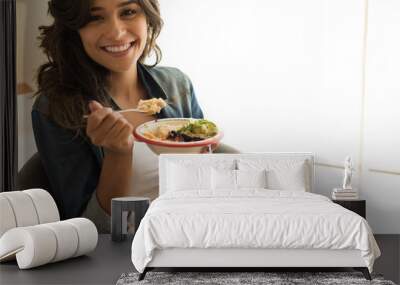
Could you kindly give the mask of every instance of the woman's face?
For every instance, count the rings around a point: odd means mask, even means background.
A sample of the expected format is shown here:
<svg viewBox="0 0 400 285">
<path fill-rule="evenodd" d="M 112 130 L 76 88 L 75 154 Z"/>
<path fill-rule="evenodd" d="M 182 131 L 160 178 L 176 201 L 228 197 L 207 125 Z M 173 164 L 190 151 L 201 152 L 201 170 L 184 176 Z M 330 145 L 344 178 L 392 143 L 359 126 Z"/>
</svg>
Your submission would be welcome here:
<svg viewBox="0 0 400 285">
<path fill-rule="evenodd" d="M 147 24 L 146 17 L 140 6 L 133 0 L 94 0 L 90 11 L 91 17 L 90 23 L 78 30 L 85 50 L 89 57 L 112 72 L 121 72 L 128 71 L 133 65 L 135 66 L 145 47 L 147 38 Z"/>
</svg>

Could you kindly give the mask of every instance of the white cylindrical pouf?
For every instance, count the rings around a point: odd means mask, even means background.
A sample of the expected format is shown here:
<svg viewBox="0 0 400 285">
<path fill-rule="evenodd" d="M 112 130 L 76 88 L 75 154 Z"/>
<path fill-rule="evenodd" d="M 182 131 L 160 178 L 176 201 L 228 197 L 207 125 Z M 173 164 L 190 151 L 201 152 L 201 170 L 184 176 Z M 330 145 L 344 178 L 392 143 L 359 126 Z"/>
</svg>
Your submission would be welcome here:
<svg viewBox="0 0 400 285">
<path fill-rule="evenodd" d="M 19 227 L 8 230 L 0 239 L 0 261 L 5 261 L 16 258 L 20 269 L 26 269 L 46 264 L 47 263 L 55 262 L 85 254 L 95 249 L 98 239 L 98 235 L 96 227 L 90 220 L 83 218 L 77 218 L 69 220 L 26 227 Z"/>
<path fill-rule="evenodd" d="M 4 253 L 13 253 L 17 251 L 16 256 L 17 262 L 20 269 L 26 269 L 39 266 L 51 262 L 56 254 L 57 246 L 57 241 L 54 232 L 50 229 L 37 224 L 36 226 L 14 228 L 5 233 L 0 240 L 0 257 L 4 257 Z"/>
<path fill-rule="evenodd" d="M 22 191 L 29 195 L 34 203 L 39 220 L 39 224 L 55 222 L 60 220 L 58 209 L 54 200 L 52 196 L 46 191 L 42 189 L 31 189 L 27 190 Z"/>
<path fill-rule="evenodd" d="M 14 228 L 17 226 L 14 213 L 10 203 L 7 198 L 3 197 L 0 193 L 0 238 L 6 232 L 10 229 Z"/>
<path fill-rule="evenodd" d="M 29 195 L 21 191 L 12 191 L 10 192 L 2 192 L 0 195 L 4 196 L 9 201 L 14 213 L 17 227 L 22 227 L 35 225 L 39 224 L 38 215 L 32 200 Z"/>
<path fill-rule="evenodd" d="M 64 221 L 69 223 L 74 226 L 78 234 L 79 241 L 78 248 L 74 256 L 74 257 L 85 254 L 95 249 L 97 245 L 98 239 L 98 234 L 97 229 L 93 222 L 85 218 L 75 218 Z"/>
<path fill-rule="evenodd" d="M 78 248 L 79 237 L 73 225 L 72 225 L 66 221 L 60 221 L 62 222 L 57 222 L 45 224 L 41 226 L 46 227 L 52 230 L 56 236 L 57 242 L 57 250 L 55 256 L 51 262 L 55 262 L 73 257 L 76 252 Z"/>
</svg>

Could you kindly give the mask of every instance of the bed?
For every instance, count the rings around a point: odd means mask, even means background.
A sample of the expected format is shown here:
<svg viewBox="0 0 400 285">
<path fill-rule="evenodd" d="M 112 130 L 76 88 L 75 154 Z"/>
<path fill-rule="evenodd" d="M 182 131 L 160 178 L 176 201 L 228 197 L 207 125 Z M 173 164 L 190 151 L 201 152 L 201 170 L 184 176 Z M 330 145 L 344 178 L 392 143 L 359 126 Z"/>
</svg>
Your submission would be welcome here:
<svg viewBox="0 0 400 285">
<path fill-rule="evenodd" d="M 350 267 L 362 271 L 366 279 L 370 279 L 374 261 L 379 256 L 380 252 L 368 223 L 360 216 L 332 202 L 325 196 L 314 194 L 314 156 L 310 153 L 254 153 L 252 154 L 173 154 L 161 155 L 159 159 L 159 173 L 160 197 L 154 200 L 138 228 L 132 243 L 132 262 L 140 274 L 139 280 L 143 279 L 147 271 L 157 268 L 234 268 L 244 272 L 246 268 L 297 267 Z"/>
</svg>

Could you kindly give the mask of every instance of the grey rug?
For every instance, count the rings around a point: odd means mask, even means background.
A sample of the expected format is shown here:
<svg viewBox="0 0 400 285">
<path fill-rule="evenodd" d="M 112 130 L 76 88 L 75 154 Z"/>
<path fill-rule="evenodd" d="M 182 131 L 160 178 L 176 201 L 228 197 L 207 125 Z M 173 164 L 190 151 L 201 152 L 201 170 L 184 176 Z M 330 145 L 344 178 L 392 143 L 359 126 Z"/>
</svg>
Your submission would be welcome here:
<svg viewBox="0 0 400 285">
<path fill-rule="evenodd" d="M 366 280 L 361 272 L 148 272 L 144 280 L 138 281 L 139 273 L 134 273 L 122 274 L 117 283 L 117 285 L 151 284 L 164 285 L 162 284 L 181 285 L 191 284 L 236 285 L 256 284 L 279 285 L 318 284 L 341 285 L 353 284 L 395 285 L 392 281 L 384 280 L 381 275 L 372 275 L 373 281 Z"/>
</svg>

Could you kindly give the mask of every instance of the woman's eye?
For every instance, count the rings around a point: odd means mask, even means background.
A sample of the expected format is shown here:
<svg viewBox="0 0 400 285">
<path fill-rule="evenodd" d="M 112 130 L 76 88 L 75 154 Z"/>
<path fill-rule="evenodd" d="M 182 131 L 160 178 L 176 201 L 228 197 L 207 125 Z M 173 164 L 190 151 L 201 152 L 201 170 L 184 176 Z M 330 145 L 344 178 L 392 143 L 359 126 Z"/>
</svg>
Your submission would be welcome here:
<svg viewBox="0 0 400 285">
<path fill-rule="evenodd" d="M 133 16 L 137 14 L 137 11 L 134 9 L 125 9 L 127 10 L 123 10 L 121 14 L 122 16 L 126 16 L 130 17 L 128 16 Z"/>
<path fill-rule="evenodd" d="M 89 18 L 89 22 L 98 21 L 102 19 L 102 17 L 98 15 L 91 15 Z"/>
</svg>

